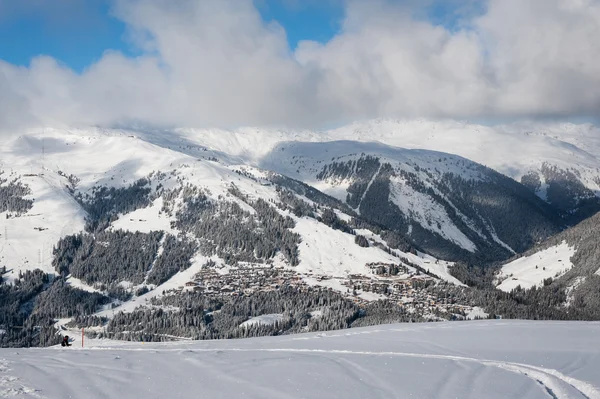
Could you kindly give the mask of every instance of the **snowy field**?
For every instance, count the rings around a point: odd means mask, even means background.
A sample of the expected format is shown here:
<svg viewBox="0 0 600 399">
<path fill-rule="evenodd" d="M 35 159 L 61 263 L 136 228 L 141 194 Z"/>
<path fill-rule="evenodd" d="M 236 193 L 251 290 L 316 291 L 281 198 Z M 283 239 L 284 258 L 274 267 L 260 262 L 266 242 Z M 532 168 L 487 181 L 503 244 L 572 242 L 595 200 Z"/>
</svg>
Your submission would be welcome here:
<svg viewBox="0 0 600 399">
<path fill-rule="evenodd" d="M 484 321 L 389 325 L 322 333 L 237 340 L 182 342 L 160 344 L 86 340 L 86 348 L 82 350 L 78 339 L 71 348 L 17 349 L 0 349 L 0 397 L 33 398 L 372 398 L 600 398 L 600 323 L 502 321 Z"/>
<path fill-rule="evenodd" d="M 570 246 L 564 240 L 561 244 L 546 249 L 529 256 L 519 258 L 503 266 L 497 277 L 498 283 L 497 288 L 508 293 L 519 285 L 524 289 L 529 289 L 535 286 L 539 287 L 543 285 L 544 279 L 558 277 L 564 274 L 574 266 L 569 259 L 575 254 L 575 248 Z"/>
</svg>

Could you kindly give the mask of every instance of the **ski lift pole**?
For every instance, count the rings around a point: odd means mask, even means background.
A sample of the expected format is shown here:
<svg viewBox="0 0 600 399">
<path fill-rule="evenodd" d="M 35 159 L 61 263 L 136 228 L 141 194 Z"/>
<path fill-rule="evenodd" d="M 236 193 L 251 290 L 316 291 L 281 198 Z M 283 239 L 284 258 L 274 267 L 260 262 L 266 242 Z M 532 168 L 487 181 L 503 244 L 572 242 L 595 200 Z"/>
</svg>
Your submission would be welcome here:
<svg viewBox="0 0 600 399">
<path fill-rule="evenodd" d="M 82 349 L 84 346 L 84 328 L 82 328 L 82 339 L 81 341 L 82 345 Z"/>
</svg>

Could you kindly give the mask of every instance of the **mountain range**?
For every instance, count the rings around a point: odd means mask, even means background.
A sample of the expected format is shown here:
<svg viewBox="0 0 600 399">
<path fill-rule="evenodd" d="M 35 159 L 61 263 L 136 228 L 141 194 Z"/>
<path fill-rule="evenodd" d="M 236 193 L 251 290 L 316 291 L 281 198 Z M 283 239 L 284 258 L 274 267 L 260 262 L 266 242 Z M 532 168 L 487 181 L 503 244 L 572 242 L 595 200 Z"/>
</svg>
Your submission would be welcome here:
<svg viewBox="0 0 600 399">
<path fill-rule="evenodd" d="M 507 305 L 538 290 L 554 301 L 544 317 L 563 317 L 594 318 L 599 314 L 596 225 L 600 208 L 600 134 L 593 125 L 553 124 L 519 124 L 489 127 L 461 122 L 374 120 L 327 131 L 303 131 L 245 128 L 227 131 L 212 129 L 175 129 L 169 130 L 84 128 L 40 129 L 14 133 L 0 144 L 0 266 L 3 270 L 1 336 L 3 345 L 52 344 L 56 329 L 88 327 L 90 333 L 122 339 L 225 338 L 369 325 L 384 322 L 486 317 L 490 314 L 513 315 L 499 305 L 489 306 L 491 296 L 501 292 Z M 533 305 L 517 317 L 535 317 L 538 312 Z M 143 319 L 148 328 L 135 330 Z"/>
</svg>

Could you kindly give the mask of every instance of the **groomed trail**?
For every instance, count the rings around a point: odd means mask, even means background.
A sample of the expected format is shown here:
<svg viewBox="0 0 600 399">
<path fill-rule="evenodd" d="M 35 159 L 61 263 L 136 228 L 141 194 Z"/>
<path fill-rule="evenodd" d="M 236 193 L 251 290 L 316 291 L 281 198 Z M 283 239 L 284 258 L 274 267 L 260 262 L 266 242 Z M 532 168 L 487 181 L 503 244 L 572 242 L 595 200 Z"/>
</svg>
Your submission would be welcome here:
<svg viewBox="0 0 600 399">
<path fill-rule="evenodd" d="M 473 321 L 420 324 L 401 324 L 309 334 L 240 340 L 151 343 L 86 340 L 87 348 L 81 348 L 78 340 L 72 348 L 16 349 L 0 349 L 0 397 L 33 398 L 362 398 L 600 398 L 600 323 L 580 322 Z"/>
</svg>

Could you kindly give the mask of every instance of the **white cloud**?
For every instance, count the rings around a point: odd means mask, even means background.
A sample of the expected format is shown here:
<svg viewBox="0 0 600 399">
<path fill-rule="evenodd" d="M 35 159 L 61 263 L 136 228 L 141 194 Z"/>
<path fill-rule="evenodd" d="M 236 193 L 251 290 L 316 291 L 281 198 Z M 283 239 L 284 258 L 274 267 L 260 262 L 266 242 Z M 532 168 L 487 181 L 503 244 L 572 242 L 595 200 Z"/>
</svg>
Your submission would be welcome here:
<svg viewBox="0 0 600 399">
<path fill-rule="evenodd" d="M 412 10 L 384 1 L 349 0 L 346 4 L 346 19 L 340 33 L 328 43 L 302 42 L 294 53 L 289 49 L 283 28 L 275 24 L 266 25 L 251 0 L 117 0 L 114 11 L 116 16 L 126 22 L 144 55 L 134 58 L 108 51 L 100 61 L 78 74 L 46 57 L 35 58 L 29 68 L 20 68 L 0 62 L 0 124 L 6 127 L 35 122 L 48 125 L 71 124 L 111 124 L 138 121 L 150 124 L 199 126 L 266 125 L 318 126 L 327 123 L 377 117 L 508 117 L 554 115 L 576 115 L 599 116 L 600 109 L 600 75 L 597 71 L 600 62 L 600 0 L 489 0 L 485 14 L 471 16 L 462 29 L 449 30 L 412 17 Z"/>
<path fill-rule="evenodd" d="M 35 123 L 35 119 L 33 115 L 30 115 L 27 100 L 13 90 L 13 84 L 5 74 L 0 73 L 0 127 L 7 129 L 17 128 L 23 126 Z M 6 67 L 2 61 L 0 61 L 0 71 Z M 9 70 L 13 68 L 5 68 Z"/>
</svg>

